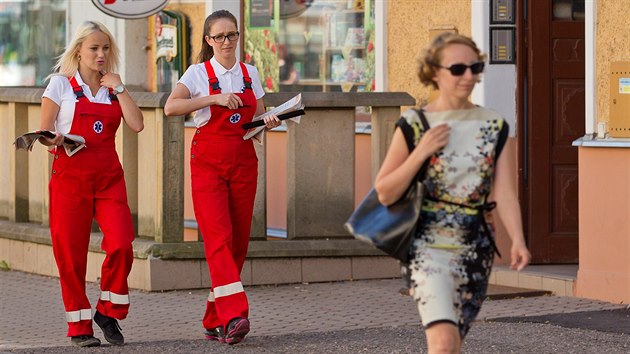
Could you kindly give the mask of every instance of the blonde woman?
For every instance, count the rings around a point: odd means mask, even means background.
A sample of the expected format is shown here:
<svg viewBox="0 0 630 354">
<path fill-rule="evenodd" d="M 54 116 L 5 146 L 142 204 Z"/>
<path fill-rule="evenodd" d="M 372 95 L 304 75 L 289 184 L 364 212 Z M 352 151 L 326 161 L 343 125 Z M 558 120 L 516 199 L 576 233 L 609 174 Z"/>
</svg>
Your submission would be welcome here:
<svg viewBox="0 0 630 354">
<path fill-rule="evenodd" d="M 115 345 L 124 345 L 124 340 L 118 321 L 127 317 L 129 302 L 127 278 L 131 269 L 133 259 L 132 242 L 135 236 L 127 197 L 123 171 L 115 147 L 115 136 L 122 119 L 132 131 L 139 132 L 143 129 L 143 116 L 115 71 L 119 60 L 119 50 L 110 32 L 100 22 L 86 21 L 78 27 L 71 42 L 59 59 L 42 98 L 40 129 L 55 131 L 55 138 L 41 138 L 42 143 L 51 147 L 54 157 L 49 187 L 50 199 L 50 229 L 54 254 L 57 265 L 71 344 L 80 347 L 100 346 L 100 340 L 93 335 L 92 317 L 103 331 L 106 340 Z M 107 253 L 101 269 L 100 283 L 101 291 L 94 316 L 85 289 L 86 266 L 92 219 L 97 221 L 103 233 L 101 248 Z M 87 147 L 69 157 L 63 147 L 63 135 L 68 133 L 84 136 Z"/>
<path fill-rule="evenodd" d="M 521 270 L 528 264 L 531 257 L 525 244 L 516 189 L 509 172 L 508 154 L 501 152 L 505 144 L 509 129 L 506 121 L 495 112 L 471 103 L 469 97 L 484 68 L 484 57 L 474 42 L 469 38 L 458 34 L 446 33 L 438 36 L 424 52 L 419 62 L 419 78 L 423 84 L 430 85 L 439 90 L 438 98 L 424 107 L 423 112 L 431 128 L 424 130 L 417 112 L 413 110 L 407 111 L 399 121 L 391 145 L 374 184 L 381 202 L 386 205 L 394 203 L 403 194 L 426 159 L 430 159 L 425 183 L 427 190 L 416 238 L 412 247 L 409 268 L 412 292 L 425 328 L 429 353 L 460 353 L 463 339 L 477 315 L 485 296 L 496 247 L 492 228 L 486 221 L 486 213 L 495 206 L 512 240 L 511 268 Z M 487 200 L 492 191 L 495 201 Z"/>
</svg>

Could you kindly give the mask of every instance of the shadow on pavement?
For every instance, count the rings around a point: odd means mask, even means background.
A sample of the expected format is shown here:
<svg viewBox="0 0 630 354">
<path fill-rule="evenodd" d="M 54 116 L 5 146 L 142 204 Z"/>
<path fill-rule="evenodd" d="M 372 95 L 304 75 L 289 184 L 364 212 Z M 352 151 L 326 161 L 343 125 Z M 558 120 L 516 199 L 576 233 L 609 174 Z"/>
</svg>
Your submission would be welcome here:
<svg viewBox="0 0 630 354">
<path fill-rule="evenodd" d="M 604 332 L 624 334 L 630 334 L 630 308 L 624 309 L 600 311 L 592 311 L 552 314 L 540 316 L 522 317 L 511 317 L 494 319 L 490 322 L 519 323 L 539 323 L 556 325 L 567 328 L 588 329 Z"/>
</svg>

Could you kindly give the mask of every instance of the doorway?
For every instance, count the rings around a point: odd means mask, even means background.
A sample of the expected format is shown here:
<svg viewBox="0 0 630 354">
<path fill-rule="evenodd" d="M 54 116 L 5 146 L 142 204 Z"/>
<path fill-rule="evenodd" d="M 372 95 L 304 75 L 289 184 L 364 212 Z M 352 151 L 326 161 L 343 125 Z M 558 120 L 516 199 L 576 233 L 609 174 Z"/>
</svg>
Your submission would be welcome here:
<svg viewBox="0 0 630 354">
<path fill-rule="evenodd" d="M 521 0 L 521 28 L 519 32 L 519 87 L 518 91 L 520 124 L 519 144 L 521 153 L 519 159 L 519 181 L 522 203 L 524 225 L 528 246 L 532 254 L 532 263 L 545 264 L 578 263 L 578 152 L 571 142 L 584 135 L 585 101 L 584 73 L 585 67 L 584 33 L 584 0 Z"/>
</svg>

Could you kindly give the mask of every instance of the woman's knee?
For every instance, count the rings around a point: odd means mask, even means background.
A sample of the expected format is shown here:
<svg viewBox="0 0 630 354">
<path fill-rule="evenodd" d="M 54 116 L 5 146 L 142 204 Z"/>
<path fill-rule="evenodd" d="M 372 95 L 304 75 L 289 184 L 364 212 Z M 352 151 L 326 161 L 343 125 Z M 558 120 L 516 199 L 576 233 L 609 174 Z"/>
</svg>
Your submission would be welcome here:
<svg viewBox="0 0 630 354">
<path fill-rule="evenodd" d="M 438 322 L 430 325 L 426 330 L 428 349 L 430 353 L 459 353 L 461 346 L 461 338 L 457 328 L 452 322 Z"/>
</svg>

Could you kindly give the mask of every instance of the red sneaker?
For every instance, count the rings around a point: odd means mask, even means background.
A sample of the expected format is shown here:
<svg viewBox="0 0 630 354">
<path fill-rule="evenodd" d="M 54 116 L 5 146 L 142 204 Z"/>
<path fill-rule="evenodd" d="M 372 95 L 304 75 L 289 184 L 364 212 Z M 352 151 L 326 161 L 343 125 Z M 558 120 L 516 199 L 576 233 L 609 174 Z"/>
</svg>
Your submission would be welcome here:
<svg viewBox="0 0 630 354">
<path fill-rule="evenodd" d="M 229 344 L 236 344 L 242 341 L 247 334 L 249 333 L 250 329 L 250 323 L 248 319 L 242 318 L 235 318 L 230 320 L 228 324 L 226 333 L 225 338 L 225 342 Z"/>
</svg>

